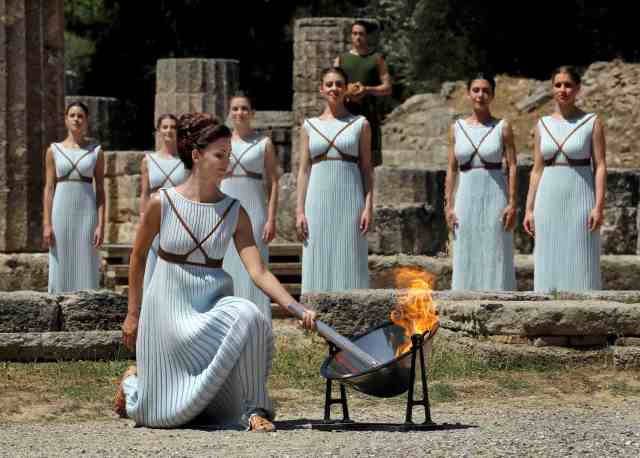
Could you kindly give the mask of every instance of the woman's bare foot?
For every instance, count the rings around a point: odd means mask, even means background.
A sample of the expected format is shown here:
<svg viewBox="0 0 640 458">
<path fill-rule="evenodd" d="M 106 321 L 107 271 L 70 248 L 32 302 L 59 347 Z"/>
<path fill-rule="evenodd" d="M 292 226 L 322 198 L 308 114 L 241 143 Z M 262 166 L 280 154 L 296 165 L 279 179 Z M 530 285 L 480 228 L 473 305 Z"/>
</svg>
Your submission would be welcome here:
<svg viewBox="0 0 640 458">
<path fill-rule="evenodd" d="M 126 401 L 123 386 L 123 381 L 128 377 L 133 375 L 137 375 L 137 367 L 133 365 L 127 368 L 118 382 L 118 386 L 115 397 L 114 402 L 114 406 L 113 411 L 121 418 L 127 418 L 126 407 Z"/>
<path fill-rule="evenodd" d="M 272 432 L 276 430 L 275 425 L 263 417 L 256 415 L 251 415 L 249 422 L 249 431 L 254 432 Z"/>
</svg>

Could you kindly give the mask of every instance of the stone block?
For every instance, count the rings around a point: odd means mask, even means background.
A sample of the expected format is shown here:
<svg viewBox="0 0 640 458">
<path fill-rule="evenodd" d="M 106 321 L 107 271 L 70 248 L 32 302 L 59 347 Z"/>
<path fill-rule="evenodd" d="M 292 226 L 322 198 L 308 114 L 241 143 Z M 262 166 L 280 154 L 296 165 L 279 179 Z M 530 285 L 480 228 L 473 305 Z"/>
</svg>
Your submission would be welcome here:
<svg viewBox="0 0 640 458">
<path fill-rule="evenodd" d="M 134 242 L 138 224 L 138 220 L 137 218 L 129 222 L 113 223 L 107 222 L 105 226 L 105 243 L 130 244 Z"/>
<path fill-rule="evenodd" d="M 375 202 L 381 206 L 390 206 L 425 202 L 436 209 L 444 208 L 444 184 L 446 173 L 444 169 L 428 169 L 400 168 L 383 166 L 375 168 Z"/>
<path fill-rule="evenodd" d="M 139 175 L 141 163 L 146 153 L 143 151 L 108 151 L 105 157 L 105 177 Z"/>
<path fill-rule="evenodd" d="M 451 263 L 449 258 L 444 258 L 421 256 L 398 255 L 394 256 L 389 256 L 369 255 L 370 287 L 374 289 L 392 289 L 396 287 L 395 277 L 398 269 L 405 268 L 417 268 L 430 273 L 434 276 L 434 280 L 433 289 L 445 290 L 450 288 L 451 284 Z"/>
<path fill-rule="evenodd" d="M 569 336 L 569 346 L 581 347 L 602 346 L 607 345 L 607 335 L 583 335 L 581 336 Z"/>
<path fill-rule="evenodd" d="M 640 337 L 619 337 L 621 338 L 617 338 L 615 342 L 615 346 L 630 347 L 640 347 Z"/>
<path fill-rule="evenodd" d="M 637 207 L 614 207 L 606 208 L 604 212 L 604 221 L 601 230 L 601 242 L 603 252 L 609 254 L 635 254 L 638 243 L 638 229 L 636 222 L 638 215 Z"/>
<path fill-rule="evenodd" d="M 105 179 L 106 210 L 107 220 L 113 222 L 127 222 L 139 215 L 139 200 L 141 192 L 141 186 L 140 175 L 135 175 L 131 176 L 122 176 Z"/>
<path fill-rule="evenodd" d="M 58 301 L 56 296 L 43 293 L 39 293 L 30 291 L 17 291 L 9 293 L 5 292 L 0 292 L 0 333 L 40 332 L 55 331 L 60 330 L 60 311 Z"/>
<path fill-rule="evenodd" d="M 557 347 L 567 347 L 569 344 L 569 337 L 565 336 L 538 336 L 533 341 L 533 345 L 537 347 L 546 347 L 550 346 Z"/>
<path fill-rule="evenodd" d="M 396 290 L 354 290 L 347 293 L 308 293 L 303 295 L 302 302 L 318 312 L 318 318 L 333 327 L 340 333 L 346 336 L 354 336 L 380 325 L 389 320 L 389 316 L 392 305 L 396 303 L 399 297 Z"/>
<path fill-rule="evenodd" d="M 108 290 L 100 290 L 98 291 L 82 291 L 75 293 L 62 295 L 60 300 L 61 318 L 61 331 L 67 331 L 120 330 L 127 313 L 127 297 Z"/>
<path fill-rule="evenodd" d="M 369 253 L 387 255 L 402 253 L 413 255 L 423 254 L 434 255 L 445 251 L 448 238 L 448 232 L 444 220 L 441 216 L 441 212 L 428 205 L 414 204 L 407 204 L 390 207 L 375 207 L 373 226 L 368 236 L 369 246 Z"/>
<path fill-rule="evenodd" d="M 471 337 L 461 336 L 441 328 L 438 333 L 434 345 L 438 345 L 439 339 L 446 339 L 447 347 L 452 350 L 470 355 L 474 359 L 492 364 L 517 366 L 525 363 L 548 366 L 606 364 L 611 355 L 609 349 L 580 349 L 557 347 L 538 347 L 531 345 L 511 345 L 496 343 Z"/>
<path fill-rule="evenodd" d="M 512 345 L 526 345 L 530 344 L 530 340 L 528 336 L 505 335 L 493 335 L 488 337 L 489 340 L 496 343 Z"/>
<path fill-rule="evenodd" d="M 296 183 L 295 176 L 291 173 L 286 173 L 280 177 L 279 184 L 277 221 L 276 226 L 276 236 L 278 242 L 297 242 L 296 221 Z"/>
<path fill-rule="evenodd" d="M 163 113 L 172 113 L 178 115 L 188 112 L 198 111 L 210 113 L 224 119 L 228 113 L 230 96 L 237 92 L 239 81 L 239 61 L 230 59 L 215 59 L 184 58 L 180 59 L 161 59 L 157 61 L 156 76 L 156 93 L 155 120 Z"/>
<path fill-rule="evenodd" d="M 635 255 L 603 255 L 601 258 L 601 266 L 603 289 L 608 290 L 636 290 L 640 288 L 640 266 L 639 257 Z M 636 302 L 640 302 L 638 299 Z"/>
<path fill-rule="evenodd" d="M 135 354 L 126 349 L 122 343 L 122 331 L 80 331 L 76 332 L 48 332 L 26 333 L 0 333 L 0 361 L 30 362 L 84 360 L 100 360 L 129 359 L 134 358 Z"/>
<path fill-rule="evenodd" d="M 19 253 L 17 254 L 0 254 L 0 291 L 22 291 L 26 290 L 35 291 L 47 291 L 48 285 L 48 253 Z"/>
<path fill-rule="evenodd" d="M 447 298 L 434 293 L 434 298 L 440 318 L 441 327 L 448 330 L 480 336 L 501 335 L 530 336 L 564 336 L 575 337 L 570 345 L 596 345 L 606 342 L 606 335 L 640 336 L 640 308 L 633 304 L 585 299 L 579 300 L 508 300 L 508 293 L 501 293 L 504 298 L 463 300 Z M 304 295 L 303 301 L 319 311 L 321 319 L 352 334 L 360 333 L 387 320 L 392 306 L 397 303 L 401 290 L 360 290 L 341 293 L 310 293 Z M 511 299 L 520 299 L 517 295 Z"/>
<path fill-rule="evenodd" d="M 613 352 L 614 366 L 619 369 L 635 369 L 640 368 L 640 348 L 634 347 L 625 347 L 613 346 Z"/>
</svg>

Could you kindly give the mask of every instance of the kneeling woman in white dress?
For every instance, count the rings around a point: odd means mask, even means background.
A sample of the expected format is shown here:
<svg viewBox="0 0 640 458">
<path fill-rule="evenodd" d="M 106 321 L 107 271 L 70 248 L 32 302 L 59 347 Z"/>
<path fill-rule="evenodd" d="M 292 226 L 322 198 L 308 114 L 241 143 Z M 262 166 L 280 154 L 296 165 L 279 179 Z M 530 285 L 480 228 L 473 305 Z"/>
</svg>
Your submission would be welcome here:
<svg viewBox="0 0 640 458">
<path fill-rule="evenodd" d="M 116 411 L 135 420 L 137 425 L 162 428 L 179 427 L 198 417 L 221 425 L 241 425 L 251 430 L 272 430 L 273 407 L 267 392 L 272 346 L 271 325 L 251 301 L 233 296 L 233 280 L 222 268 L 222 258 L 230 242 L 234 242 L 241 259 L 255 284 L 286 310 L 294 300 L 264 265 L 254 239 L 250 219 L 238 201 L 222 193 L 219 187 L 229 164 L 231 132 L 215 118 L 203 113 L 181 115 L 178 124 L 178 152 L 191 175 L 185 183 L 174 188 L 164 189 L 150 199 L 138 229 L 130 263 L 128 314 L 123 326 L 123 339 L 128 348 L 136 348 L 137 374 L 134 367 L 125 373 L 116 400 Z M 159 235 L 158 264 L 141 303 L 146 255 L 156 235 Z M 302 322 L 307 329 L 314 329 L 315 313 L 307 311 Z"/>
</svg>

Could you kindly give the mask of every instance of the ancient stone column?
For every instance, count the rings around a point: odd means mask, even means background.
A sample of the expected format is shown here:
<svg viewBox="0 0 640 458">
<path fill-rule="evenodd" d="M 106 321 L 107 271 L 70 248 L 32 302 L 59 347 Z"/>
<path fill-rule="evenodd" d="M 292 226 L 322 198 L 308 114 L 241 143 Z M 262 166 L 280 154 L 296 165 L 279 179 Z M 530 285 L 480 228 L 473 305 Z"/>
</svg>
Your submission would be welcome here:
<svg viewBox="0 0 640 458">
<path fill-rule="evenodd" d="M 44 151 L 49 143 L 61 139 L 63 134 L 64 86 L 64 23 L 63 0 L 0 0 L 0 252 L 31 252 L 41 250 L 42 214 L 42 199 L 44 168 Z"/>
<path fill-rule="evenodd" d="M 180 59 L 158 59 L 156 77 L 155 118 L 164 113 L 172 113 L 177 115 L 195 111 L 211 113 L 225 120 L 228 110 L 230 96 L 238 90 L 239 84 L 239 61 L 227 59 L 211 59 L 184 58 Z"/>
<path fill-rule="evenodd" d="M 294 125 L 292 147 L 292 171 L 296 171 L 299 160 L 298 144 L 299 140 L 299 128 L 304 118 L 319 115 L 323 107 L 323 100 L 319 93 L 320 75 L 323 69 L 332 66 L 336 57 L 340 54 L 350 49 L 351 37 L 351 27 L 356 18 L 305 18 L 296 21 L 294 33 L 293 98 Z M 377 39 L 374 33 L 369 36 L 369 44 L 374 47 Z M 369 18 L 363 19 L 371 23 L 377 23 L 377 21 Z"/>
<path fill-rule="evenodd" d="M 65 104 L 67 105 L 72 102 L 77 101 L 84 103 L 89 108 L 89 130 L 88 135 L 99 142 L 105 150 L 111 150 L 126 149 L 127 131 L 122 124 L 121 105 L 118 99 L 109 97 L 80 96 L 70 95 L 65 96 Z M 149 136 L 152 136 L 152 130 L 149 126 Z"/>
</svg>

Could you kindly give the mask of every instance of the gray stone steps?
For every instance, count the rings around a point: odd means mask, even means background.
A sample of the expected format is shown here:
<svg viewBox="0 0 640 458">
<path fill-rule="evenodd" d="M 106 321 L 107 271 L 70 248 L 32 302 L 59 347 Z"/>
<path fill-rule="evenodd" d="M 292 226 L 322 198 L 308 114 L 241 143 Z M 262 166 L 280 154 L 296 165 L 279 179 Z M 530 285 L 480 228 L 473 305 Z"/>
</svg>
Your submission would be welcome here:
<svg viewBox="0 0 640 458">
<path fill-rule="evenodd" d="M 604 363 L 611 361 L 620 369 L 640 367 L 640 290 L 632 293 L 607 291 L 573 294 L 540 295 L 528 293 L 464 293 L 464 299 L 459 294 L 446 291 L 433 293 L 440 325 L 434 340 L 434 345 L 444 338 L 459 351 L 472 354 L 474 358 L 510 365 L 531 362 L 547 364 Z M 393 306 L 406 296 L 404 290 L 357 290 L 343 293 L 311 293 L 303 295 L 303 302 L 317 310 L 319 318 L 345 336 L 359 335 L 388 321 Z"/>
</svg>

